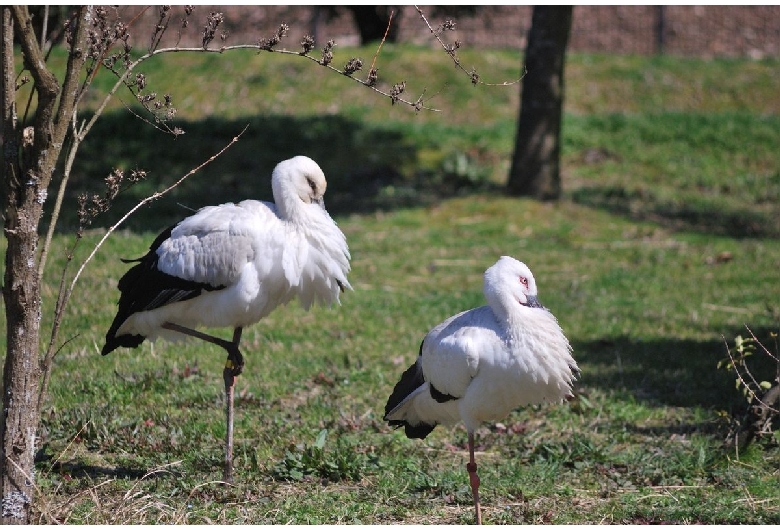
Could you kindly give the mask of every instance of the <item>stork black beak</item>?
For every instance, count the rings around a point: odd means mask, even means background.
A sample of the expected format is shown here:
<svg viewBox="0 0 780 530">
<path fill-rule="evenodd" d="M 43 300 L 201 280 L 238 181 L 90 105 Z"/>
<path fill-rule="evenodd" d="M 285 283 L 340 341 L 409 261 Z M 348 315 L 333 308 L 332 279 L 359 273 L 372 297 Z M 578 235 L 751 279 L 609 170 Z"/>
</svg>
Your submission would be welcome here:
<svg viewBox="0 0 780 530">
<path fill-rule="evenodd" d="M 526 303 L 521 305 L 525 305 L 526 307 L 537 308 L 545 309 L 544 307 L 539 301 L 537 297 L 532 295 L 528 295 L 526 298 Z"/>
</svg>

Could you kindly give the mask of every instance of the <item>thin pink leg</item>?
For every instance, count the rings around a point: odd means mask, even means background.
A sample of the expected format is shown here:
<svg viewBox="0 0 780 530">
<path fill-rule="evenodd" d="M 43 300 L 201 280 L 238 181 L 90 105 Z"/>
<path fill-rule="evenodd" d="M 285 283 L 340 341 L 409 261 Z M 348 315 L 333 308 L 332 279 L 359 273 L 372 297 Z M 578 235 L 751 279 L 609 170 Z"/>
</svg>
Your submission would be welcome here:
<svg viewBox="0 0 780 530">
<path fill-rule="evenodd" d="M 223 481 L 228 484 L 233 484 L 233 445 L 234 423 L 234 387 L 236 376 L 239 375 L 243 367 L 243 361 L 240 354 L 235 358 L 234 352 L 238 352 L 238 346 L 243 328 L 235 328 L 232 345 L 236 348 L 234 350 L 230 350 L 223 373 L 225 385 L 226 405 L 226 447 L 223 478 Z"/>
<path fill-rule="evenodd" d="M 468 432 L 468 444 L 470 457 L 470 461 L 466 466 L 469 476 L 475 508 L 476 524 L 481 526 L 482 522 L 481 509 L 479 495 L 479 491 L 480 480 L 477 474 L 477 465 L 475 461 L 474 450 L 474 436 L 473 432 Z"/>
<path fill-rule="evenodd" d="M 223 371 L 223 376 L 225 384 L 226 410 L 226 421 L 227 427 L 226 432 L 225 453 L 225 457 L 223 475 L 223 481 L 228 484 L 233 484 L 233 467 L 232 463 L 233 457 L 233 427 L 234 405 L 234 389 L 235 377 L 232 366 L 232 362 L 229 358 Z"/>
<path fill-rule="evenodd" d="M 223 372 L 223 377 L 225 385 L 226 407 L 226 420 L 227 426 L 224 470 L 223 475 L 223 481 L 228 484 L 233 484 L 233 444 L 234 390 L 235 379 L 242 371 L 244 363 L 243 358 L 238 347 L 242 333 L 242 327 L 234 328 L 233 340 L 230 342 L 220 338 L 183 326 L 173 323 L 165 322 L 162 327 L 190 336 L 195 337 L 223 348 L 229 353 Z"/>
</svg>

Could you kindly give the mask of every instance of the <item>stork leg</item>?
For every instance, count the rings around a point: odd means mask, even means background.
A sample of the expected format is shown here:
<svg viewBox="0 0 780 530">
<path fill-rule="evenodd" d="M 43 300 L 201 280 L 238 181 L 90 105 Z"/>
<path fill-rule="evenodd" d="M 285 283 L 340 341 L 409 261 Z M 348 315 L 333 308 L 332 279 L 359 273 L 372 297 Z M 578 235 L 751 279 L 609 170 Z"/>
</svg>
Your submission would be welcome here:
<svg viewBox="0 0 780 530">
<path fill-rule="evenodd" d="M 231 485 L 233 482 L 233 459 L 234 405 L 234 389 L 235 379 L 241 372 L 243 368 L 243 358 L 238 348 L 242 331 L 241 327 L 234 329 L 233 347 L 228 349 L 228 355 L 223 373 L 225 385 L 226 407 L 226 447 L 223 478 L 224 482 Z"/>
<path fill-rule="evenodd" d="M 476 525 L 482 525 L 481 509 L 478 488 L 479 490 L 480 480 L 477 474 L 477 465 L 475 461 L 474 450 L 474 433 L 469 431 L 468 434 L 468 444 L 470 457 L 470 461 L 466 466 L 469 476 L 475 508 Z"/>
<path fill-rule="evenodd" d="M 223 476 L 223 481 L 228 484 L 233 484 L 233 435 L 234 413 L 234 389 L 235 379 L 242 371 L 244 364 L 243 357 L 238 348 L 243 328 L 239 327 L 234 329 L 233 341 L 229 341 L 183 326 L 173 323 L 167 322 L 162 325 L 163 328 L 179 332 L 186 335 L 194 337 L 219 346 L 225 349 L 228 355 L 223 373 L 223 377 L 225 384 L 226 408 L 226 437 L 225 458 Z"/>
</svg>

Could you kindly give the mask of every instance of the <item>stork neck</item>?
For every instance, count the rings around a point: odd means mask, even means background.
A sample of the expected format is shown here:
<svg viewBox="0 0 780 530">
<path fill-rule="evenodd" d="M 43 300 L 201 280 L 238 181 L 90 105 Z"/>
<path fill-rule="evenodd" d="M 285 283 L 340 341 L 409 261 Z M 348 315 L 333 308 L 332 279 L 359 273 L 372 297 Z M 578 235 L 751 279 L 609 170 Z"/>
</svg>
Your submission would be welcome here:
<svg viewBox="0 0 780 530">
<path fill-rule="evenodd" d="M 502 325 L 509 336 L 515 335 L 521 332 L 525 324 L 525 320 L 523 316 L 524 311 L 527 309 L 510 295 L 506 293 L 497 293 L 493 292 L 488 298 L 488 302 L 498 322 Z"/>
<path fill-rule="evenodd" d="M 281 219 L 293 223 L 298 224 L 305 215 L 304 213 L 306 204 L 300 199 L 291 183 L 280 178 L 274 178 L 272 181 L 272 188 L 274 200 Z"/>
</svg>

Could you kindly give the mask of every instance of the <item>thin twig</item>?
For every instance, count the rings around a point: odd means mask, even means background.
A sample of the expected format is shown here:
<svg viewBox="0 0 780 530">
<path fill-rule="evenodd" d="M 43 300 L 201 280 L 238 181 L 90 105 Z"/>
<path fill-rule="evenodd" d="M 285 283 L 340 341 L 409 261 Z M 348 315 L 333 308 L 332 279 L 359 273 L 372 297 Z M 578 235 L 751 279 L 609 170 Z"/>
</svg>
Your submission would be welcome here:
<svg viewBox="0 0 780 530">
<path fill-rule="evenodd" d="M 124 105 L 125 109 L 131 114 L 148 125 L 158 130 L 158 131 L 176 136 L 183 134 L 183 131 L 177 127 L 175 127 L 172 129 L 163 122 L 162 123 L 164 127 L 159 126 L 136 112 L 127 104 L 119 97 L 120 102 Z"/>
<path fill-rule="evenodd" d="M 198 47 L 185 47 L 161 48 L 145 54 L 136 59 L 120 76 L 114 86 L 110 89 L 85 127 L 82 134 L 86 135 L 107 106 L 120 87 L 124 85 L 132 71 L 139 65 L 149 59 L 160 54 L 171 53 L 195 52 L 200 53 L 214 53 L 221 54 L 225 52 L 243 49 L 251 49 L 260 52 L 278 53 L 285 55 L 291 55 L 305 58 L 344 76 L 362 85 L 387 98 L 407 105 L 418 110 L 426 110 L 440 113 L 440 109 L 431 108 L 412 101 L 395 96 L 345 72 L 328 64 L 323 66 L 317 58 L 310 55 L 302 55 L 298 52 L 284 49 L 269 49 L 256 44 L 240 44 L 213 49 Z"/>
<path fill-rule="evenodd" d="M 422 11 L 419 6 L 415 5 L 415 8 L 420 16 L 427 26 L 431 33 L 451 58 L 456 67 L 463 71 L 466 75 L 470 77 L 472 83 L 487 86 L 511 86 L 519 83 L 527 72 L 527 71 L 524 65 L 523 71 L 519 79 L 512 81 L 507 81 L 500 83 L 487 83 L 481 80 L 480 76 L 473 70 L 469 72 L 462 65 L 460 61 L 456 58 L 453 50 L 443 42 L 437 31 L 435 31 Z"/>
<path fill-rule="evenodd" d="M 101 67 L 106 56 L 114 44 L 111 45 L 106 47 L 98 61 L 96 61 L 96 66 L 90 77 L 88 81 L 86 79 L 82 89 L 82 95 L 86 90 L 92 83 L 94 79 Z M 135 17 L 128 22 L 127 27 L 132 27 L 133 24 L 148 10 L 150 6 L 145 6 Z M 80 101 L 81 94 L 79 98 Z"/>
<path fill-rule="evenodd" d="M 80 336 L 78 333 L 62 343 L 56 350 L 53 347 L 53 343 L 50 343 L 41 365 L 42 365 L 42 376 L 38 399 L 38 407 L 41 411 L 43 406 L 43 401 L 46 395 L 51 375 L 52 367 L 53 362 L 59 352 L 63 350 L 67 345 Z M 52 325 L 52 336 L 56 338 L 57 332 L 54 330 L 59 328 L 60 323 L 58 322 Z"/>
<path fill-rule="evenodd" d="M 779 412 L 772 405 L 765 403 L 752 388 L 761 388 L 759 383 L 751 373 L 746 363 L 742 362 L 744 372 L 749 376 L 752 386 L 747 382 L 740 371 L 728 345 L 728 344 L 723 336 L 724 342 L 726 342 L 727 354 L 739 380 L 753 399 L 757 401 L 760 405 L 775 413 Z M 755 340 L 755 336 L 748 327 L 748 330 Z M 756 338 L 756 342 L 760 343 Z"/>
<path fill-rule="evenodd" d="M 780 362 L 780 359 L 771 353 L 757 338 L 750 328 L 746 325 L 745 326 L 746 328 L 754 340 L 762 349 L 768 356 L 777 362 Z"/>
<path fill-rule="evenodd" d="M 737 363 L 731 353 L 731 351 L 725 338 L 726 337 L 722 337 L 726 343 L 728 357 L 729 357 L 731 364 L 734 368 L 738 378 L 742 384 L 751 395 L 751 397 L 755 398 L 757 397 L 753 391 L 750 385 L 743 377 L 738 368 Z M 750 380 L 754 385 L 758 386 L 758 383 L 747 368 L 743 362 L 745 373 L 750 376 Z"/>
<path fill-rule="evenodd" d="M 61 460 L 63 456 L 73 444 L 75 441 L 87 427 L 91 422 L 91 420 L 87 420 L 82 426 L 76 435 L 72 437 L 65 448 L 63 449 L 58 457 L 54 459 L 49 467 L 49 471 L 51 471 L 57 463 Z"/>
<path fill-rule="evenodd" d="M 50 5 L 45 5 L 44 9 L 44 13 L 42 21 L 42 26 L 40 38 L 40 42 L 39 47 L 40 45 L 41 50 L 45 50 L 46 39 L 46 35 L 48 31 L 49 13 Z"/>
<path fill-rule="evenodd" d="M 387 26 L 385 32 L 381 41 L 375 53 L 370 67 L 369 72 L 373 71 L 376 63 L 377 58 L 381 50 L 381 49 L 385 42 L 389 32 L 395 12 L 394 10 L 391 10 L 389 17 Z"/>
<path fill-rule="evenodd" d="M 225 46 L 215 49 L 199 47 L 171 47 L 151 50 L 131 63 L 122 74 L 115 72 L 119 77 L 116 83 L 105 97 L 83 131 L 84 136 L 89 132 L 97 118 L 103 111 L 120 86 L 125 85 L 131 71 L 145 61 L 159 54 L 183 52 L 218 53 L 242 49 L 248 49 L 289 55 L 302 56 L 337 73 L 341 74 L 387 98 L 394 102 L 400 102 L 417 110 L 426 110 L 440 113 L 440 109 L 429 107 L 424 104 L 422 95 L 414 101 L 402 98 L 397 94 L 383 90 L 375 86 L 375 80 L 371 81 L 370 73 L 375 67 L 378 55 L 387 37 L 394 15 L 392 11 L 385 33 L 372 61 L 369 71 L 369 80 L 361 80 L 329 64 L 323 64 L 315 57 L 295 51 L 271 48 L 260 44 L 244 44 Z M 452 57 L 456 66 L 469 76 L 474 84 L 479 84 L 487 86 L 510 86 L 519 83 L 525 74 L 525 67 L 521 76 L 518 80 L 499 83 L 487 83 L 480 80 L 475 71 L 469 72 L 452 56 L 454 55 L 432 27 L 420 8 L 415 6 L 422 19 L 445 51 Z M 139 17 L 140 12 L 131 23 Z"/>
</svg>

